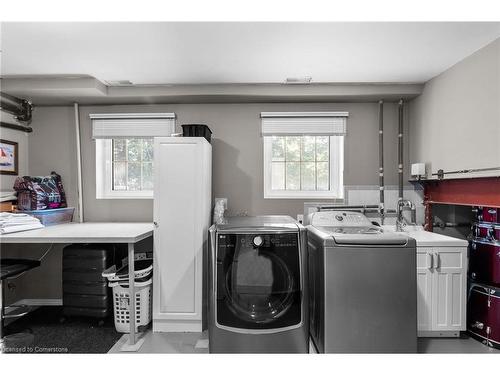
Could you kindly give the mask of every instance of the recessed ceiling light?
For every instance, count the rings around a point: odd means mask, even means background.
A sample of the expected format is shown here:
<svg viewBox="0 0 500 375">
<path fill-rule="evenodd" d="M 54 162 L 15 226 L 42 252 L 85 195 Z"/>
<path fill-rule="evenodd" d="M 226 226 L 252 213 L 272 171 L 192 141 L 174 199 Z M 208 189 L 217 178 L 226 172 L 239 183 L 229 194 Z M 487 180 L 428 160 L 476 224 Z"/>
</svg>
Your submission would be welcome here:
<svg viewBox="0 0 500 375">
<path fill-rule="evenodd" d="M 108 86 L 129 86 L 134 84 L 131 81 L 127 80 L 109 80 L 105 81 Z"/>
<path fill-rule="evenodd" d="M 286 84 L 310 84 L 312 80 L 312 77 L 288 77 L 290 78 L 286 78 L 285 83 Z"/>
</svg>

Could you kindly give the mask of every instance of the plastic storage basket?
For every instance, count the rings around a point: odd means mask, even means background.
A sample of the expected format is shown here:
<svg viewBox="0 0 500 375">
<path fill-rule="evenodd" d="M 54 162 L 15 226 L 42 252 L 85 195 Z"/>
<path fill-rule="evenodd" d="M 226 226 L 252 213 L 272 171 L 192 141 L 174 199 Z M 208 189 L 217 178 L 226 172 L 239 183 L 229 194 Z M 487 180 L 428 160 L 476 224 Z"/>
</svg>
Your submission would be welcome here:
<svg viewBox="0 0 500 375">
<path fill-rule="evenodd" d="M 128 284 L 116 282 L 109 284 L 113 291 L 113 303 L 115 327 L 118 332 L 125 333 L 130 333 L 130 316 L 129 312 L 130 294 Z M 135 306 L 136 332 L 138 332 L 140 327 L 146 326 L 151 322 L 152 288 L 152 280 L 150 277 L 147 281 L 135 283 L 135 297 L 133 302 Z"/>
<path fill-rule="evenodd" d="M 132 302 L 135 306 L 136 332 L 142 327 L 146 326 L 151 322 L 152 300 L 152 259 L 145 259 L 143 260 L 135 260 L 134 264 L 135 294 L 133 301 L 131 302 L 128 278 L 128 265 L 126 264 L 117 270 L 116 266 L 114 265 L 103 272 L 102 276 L 107 278 L 109 282 L 108 286 L 112 288 L 113 296 L 113 304 L 115 328 L 118 332 L 125 333 L 130 333 L 130 318 L 129 307 Z"/>
<path fill-rule="evenodd" d="M 135 260 L 134 265 L 134 275 L 135 281 L 143 281 L 151 276 L 153 266 L 152 263 L 152 259 L 145 259 L 141 260 Z M 115 265 L 107 269 L 102 273 L 102 276 L 107 278 L 109 282 L 119 282 L 124 281 L 128 282 L 128 264 L 126 264 L 117 270 Z"/>
<path fill-rule="evenodd" d="M 73 218 L 74 211 L 74 207 L 69 207 L 65 208 L 50 209 L 40 210 L 16 210 L 16 213 L 23 213 L 31 215 L 40 220 L 41 224 L 48 226 L 71 222 Z"/>
</svg>

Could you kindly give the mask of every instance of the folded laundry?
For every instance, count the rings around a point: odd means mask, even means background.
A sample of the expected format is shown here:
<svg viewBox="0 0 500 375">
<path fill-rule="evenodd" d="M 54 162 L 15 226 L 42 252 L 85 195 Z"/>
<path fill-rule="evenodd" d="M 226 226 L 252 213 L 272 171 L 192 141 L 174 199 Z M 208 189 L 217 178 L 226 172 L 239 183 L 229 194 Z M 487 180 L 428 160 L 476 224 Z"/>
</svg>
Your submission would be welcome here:
<svg viewBox="0 0 500 375">
<path fill-rule="evenodd" d="M 21 224 L 38 221 L 38 219 L 32 216 L 16 216 L 14 217 L 10 217 L 3 219 L 5 218 L 0 217 L 0 224 L 5 224 L 9 223 L 14 224 L 20 223 Z"/>
<path fill-rule="evenodd" d="M 0 234 L 5 234 L 30 230 L 39 229 L 44 227 L 44 225 L 40 223 L 35 223 L 31 224 L 19 225 L 15 226 L 5 227 L 0 228 Z"/>
<path fill-rule="evenodd" d="M 24 221 L 28 221 L 39 220 L 34 217 L 25 213 L 15 213 L 4 212 L 0 213 L 0 223 L 7 222 Z"/>
<path fill-rule="evenodd" d="M 6 212 L 2 212 L 0 215 L 0 234 L 4 234 L 17 232 L 36 229 L 42 228 L 45 226 L 39 222 L 41 221 L 34 217 L 27 214 L 10 213 Z"/>
<path fill-rule="evenodd" d="M 14 191 L 0 191 L 0 202 L 13 201 L 17 200 L 16 192 Z"/>
</svg>

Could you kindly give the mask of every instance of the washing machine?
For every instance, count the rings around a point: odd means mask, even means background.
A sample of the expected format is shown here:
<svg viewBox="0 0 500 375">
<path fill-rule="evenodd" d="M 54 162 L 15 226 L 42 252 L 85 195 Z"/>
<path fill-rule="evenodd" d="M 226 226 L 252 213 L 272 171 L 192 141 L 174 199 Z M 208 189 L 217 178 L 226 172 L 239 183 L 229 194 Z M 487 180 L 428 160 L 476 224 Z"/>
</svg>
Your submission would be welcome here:
<svg viewBox="0 0 500 375">
<path fill-rule="evenodd" d="M 289 216 L 228 217 L 226 223 L 215 225 L 210 228 L 209 282 L 209 353 L 307 353 L 309 349 L 309 327 L 308 314 L 306 234 L 305 228 Z"/>
<path fill-rule="evenodd" d="M 417 293 L 416 270 L 416 247 L 415 240 L 403 234 L 394 232 L 386 233 L 379 227 L 371 223 L 367 217 L 358 212 L 342 211 L 325 211 L 310 214 L 307 229 L 309 262 L 310 322 L 310 334 L 316 350 L 321 353 L 415 353 L 417 349 Z"/>
</svg>

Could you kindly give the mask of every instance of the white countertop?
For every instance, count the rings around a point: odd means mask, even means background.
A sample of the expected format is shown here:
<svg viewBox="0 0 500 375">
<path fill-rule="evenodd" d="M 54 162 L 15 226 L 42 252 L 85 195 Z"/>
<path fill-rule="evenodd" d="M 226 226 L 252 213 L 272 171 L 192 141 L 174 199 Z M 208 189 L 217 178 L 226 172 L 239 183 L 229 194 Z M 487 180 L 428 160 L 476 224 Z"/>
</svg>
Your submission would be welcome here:
<svg viewBox="0 0 500 375">
<path fill-rule="evenodd" d="M 443 247 L 460 246 L 458 247 L 468 246 L 468 241 L 427 231 L 423 230 L 423 228 L 418 226 L 408 226 L 405 231 L 400 233 L 404 234 L 416 240 L 417 246 L 436 246 Z M 395 232 L 395 228 L 394 225 L 389 226 L 385 225 L 383 227 L 384 231 L 389 232 Z"/>
<path fill-rule="evenodd" d="M 0 243 L 135 243 L 153 235 L 154 226 L 153 223 L 115 223 L 107 222 L 103 223 L 94 222 L 90 223 L 68 223 L 49 226 L 39 229 L 13 233 L 0 235 Z"/>
<path fill-rule="evenodd" d="M 468 241 L 427 231 L 414 231 L 405 233 L 410 237 L 415 239 L 417 243 L 417 246 L 440 246 L 438 247 L 456 246 L 461 247 L 468 246 Z"/>
</svg>

